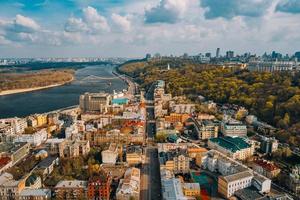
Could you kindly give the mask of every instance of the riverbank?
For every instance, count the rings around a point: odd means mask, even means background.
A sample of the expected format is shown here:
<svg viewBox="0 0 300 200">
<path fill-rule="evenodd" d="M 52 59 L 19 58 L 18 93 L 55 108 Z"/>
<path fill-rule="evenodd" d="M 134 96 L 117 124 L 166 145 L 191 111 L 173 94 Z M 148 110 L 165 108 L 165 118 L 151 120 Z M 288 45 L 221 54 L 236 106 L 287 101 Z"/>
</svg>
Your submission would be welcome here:
<svg viewBox="0 0 300 200">
<path fill-rule="evenodd" d="M 0 96 L 10 95 L 14 94 L 23 93 L 32 92 L 34 91 L 47 89 L 60 86 L 70 83 L 74 80 L 74 76 L 72 76 L 72 79 L 63 83 L 49 85 L 47 86 L 38 87 L 30 88 L 19 89 L 9 90 L 5 90 L 0 92 Z"/>
</svg>

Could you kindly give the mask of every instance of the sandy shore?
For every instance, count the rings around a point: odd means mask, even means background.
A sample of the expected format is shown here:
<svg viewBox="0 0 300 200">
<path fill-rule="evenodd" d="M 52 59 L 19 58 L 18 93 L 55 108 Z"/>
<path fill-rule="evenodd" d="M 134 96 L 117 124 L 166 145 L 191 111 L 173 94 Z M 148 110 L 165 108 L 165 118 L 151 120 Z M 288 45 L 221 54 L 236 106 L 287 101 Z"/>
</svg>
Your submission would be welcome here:
<svg viewBox="0 0 300 200">
<path fill-rule="evenodd" d="M 41 87 L 36 87 L 30 88 L 20 89 L 8 90 L 2 91 L 0 92 L 0 96 L 8 95 L 13 94 L 22 93 L 31 92 L 33 91 L 46 89 L 55 87 L 64 85 L 73 81 L 74 79 L 74 78 L 73 76 L 71 80 L 64 83 L 59 84 L 55 84 Z"/>
</svg>

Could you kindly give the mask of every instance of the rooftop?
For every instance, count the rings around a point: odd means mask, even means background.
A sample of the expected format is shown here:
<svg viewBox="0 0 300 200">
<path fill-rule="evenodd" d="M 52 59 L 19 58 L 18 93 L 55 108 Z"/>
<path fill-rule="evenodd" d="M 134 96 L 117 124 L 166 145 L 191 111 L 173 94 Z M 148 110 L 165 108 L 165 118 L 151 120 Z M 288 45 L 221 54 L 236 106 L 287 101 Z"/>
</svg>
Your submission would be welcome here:
<svg viewBox="0 0 300 200">
<path fill-rule="evenodd" d="M 225 182 L 232 182 L 242 179 L 250 177 L 253 177 L 253 174 L 249 171 L 241 171 L 243 172 L 239 172 L 231 175 L 220 177 L 225 180 L 227 181 Z"/>
<path fill-rule="evenodd" d="M 226 136 L 228 137 L 217 138 L 213 138 L 209 139 L 211 142 L 215 143 L 224 148 L 231 151 L 231 152 L 236 153 L 234 152 L 244 149 L 249 148 L 252 146 L 246 142 L 243 138 L 237 137 L 230 137 Z"/>
<path fill-rule="evenodd" d="M 55 187 L 56 188 L 71 188 L 69 189 L 76 188 L 86 188 L 87 184 L 87 182 L 86 181 L 76 180 L 63 180 L 59 182 Z"/>
</svg>

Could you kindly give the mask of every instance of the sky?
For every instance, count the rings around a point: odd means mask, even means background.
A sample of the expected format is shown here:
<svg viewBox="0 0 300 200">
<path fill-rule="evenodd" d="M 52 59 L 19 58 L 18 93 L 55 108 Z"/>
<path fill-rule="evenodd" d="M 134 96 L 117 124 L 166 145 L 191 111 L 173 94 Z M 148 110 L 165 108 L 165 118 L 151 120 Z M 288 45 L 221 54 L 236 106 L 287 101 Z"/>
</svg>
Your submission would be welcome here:
<svg viewBox="0 0 300 200">
<path fill-rule="evenodd" d="M 17 0 L 0 0 L 0 57 L 132 57 L 142 57 L 147 53 L 153 54 L 158 52 L 163 55 L 179 55 L 186 53 L 193 55 L 200 53 L 211 52 L 214 56 L 216 48 L 220 47 L 223 56 L 227 50 L 232 50 L 238 53 L 252 52 L 260 55 L 274 50 L 286 54 L 292 54 L 300 50 L 300 0 Z"/>
</svg>

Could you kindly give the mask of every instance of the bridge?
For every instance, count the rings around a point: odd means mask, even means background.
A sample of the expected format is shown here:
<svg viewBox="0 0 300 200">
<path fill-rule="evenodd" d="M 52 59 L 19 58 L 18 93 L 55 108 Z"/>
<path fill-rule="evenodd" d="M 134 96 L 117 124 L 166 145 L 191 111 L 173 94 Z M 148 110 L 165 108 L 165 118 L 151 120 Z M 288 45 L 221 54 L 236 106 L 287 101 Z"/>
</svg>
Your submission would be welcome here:
<svg viewBox="0 0 300 200">
<path fill-rule="evenodd" d="M 121 79 L 118 77 L 103 77 L 94 75 L 90 75 L 80 80 L 77 81 L 80 83 L 81 83 L 85 81 L 95 81 L 106 80 L 110 80 Z"/>
</svg>

